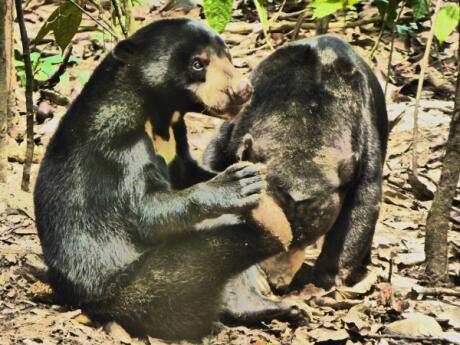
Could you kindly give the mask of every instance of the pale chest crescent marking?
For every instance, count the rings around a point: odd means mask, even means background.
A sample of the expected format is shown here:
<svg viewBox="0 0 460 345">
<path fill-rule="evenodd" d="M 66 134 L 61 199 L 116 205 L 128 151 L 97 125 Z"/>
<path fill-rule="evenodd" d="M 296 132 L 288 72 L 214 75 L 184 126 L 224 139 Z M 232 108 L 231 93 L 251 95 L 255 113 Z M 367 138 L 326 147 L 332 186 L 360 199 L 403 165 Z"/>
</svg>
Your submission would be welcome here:
<svg viewBox="0 0 460 345">
<path fill-rule="evenodd" d="M 177 153 L 176 142 L 172 125 L 178 121 L 180 117 L 180 113 L 176 111 L 173 115 L 171 120 L 171 124 L 169 127 L 169 140 L 167 140 L 162 137 L 154 132 L 154 126 L 150 118 L 145 122 L 145 130 L 148 135 L 151 139 L 154 150 L 156 154 L 163 157 L 168 166 L 175 158 Z"/>
</svg>

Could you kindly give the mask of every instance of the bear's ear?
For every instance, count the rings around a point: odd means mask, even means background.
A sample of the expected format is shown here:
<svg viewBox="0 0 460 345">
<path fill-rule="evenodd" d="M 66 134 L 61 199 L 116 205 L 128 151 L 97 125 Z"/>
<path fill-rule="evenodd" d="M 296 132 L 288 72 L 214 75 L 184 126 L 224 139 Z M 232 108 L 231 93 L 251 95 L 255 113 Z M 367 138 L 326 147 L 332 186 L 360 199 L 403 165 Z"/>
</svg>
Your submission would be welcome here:
<svg viewBox="0 0 460 345">
<path fill-rule="evenodd" d="M 311 194 L 296 188 L 289 188 L 287 191 L 287 192 L 291 199 L 295 202 L 303 202 L 310 199 L 311 198 Z"/>
<path fill-rule="evenodd" d="M 131 40 L 127 39 L 127 40 L 120 41 L 112 51 L 112 55 L 116 60 L 124 63 L 128 63 L 135 54 L 137 50 L 135 45 Z"/>
<path fill-rule="evenodd" d="M 251 134 L 247 133 L 243 138 L 240 146 L 237 151 L 237 156 L 240 161 L 249 161 L 253 150 L 254 140 Z"/>
<path fill-rule="evenodd" d="M 309 44 L 304 44 L 302 54 L 304 62 L 311 64 L 313 64 L 312 65 L 317 63 L 317 53 L 315 47 L 313 47 Z"/>
</svg>

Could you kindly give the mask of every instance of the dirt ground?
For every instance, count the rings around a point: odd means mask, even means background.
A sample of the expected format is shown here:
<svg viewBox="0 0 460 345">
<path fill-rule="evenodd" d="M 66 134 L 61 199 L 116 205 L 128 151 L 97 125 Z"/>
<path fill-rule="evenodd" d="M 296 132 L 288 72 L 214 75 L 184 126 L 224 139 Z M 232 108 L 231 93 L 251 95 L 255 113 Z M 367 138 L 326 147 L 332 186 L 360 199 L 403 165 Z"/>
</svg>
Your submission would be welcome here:
<svg viewBox="0 0 460 345">
<path fill-rule="evenodd" d="M 203 344 L 382 344 L 460 344 L 460 190 L 459 185 L 451 216 L 453 226 L 449 233 L 449 275 L 453 286 L 435 290 L 423 286 L 424 228 L 426 217 L 441 169 L 441 161 L 453 107 L 453 89 L 455 73 L 454 53 L 458 48 L 458 36 L 452 36 L 433 58 L 420 109 L 418 155 L 419 171 L 424 187 L 424 197 L 408 183 L 411 157 L 416 62 L 423 45 L 409 34 L 396 37 L 387 97 L 389 117 L 394 127 L 391 132 L 385 171 L 383 202 L 373 244 L 373 263 L 367 276 L 356 286 L 325 291 L 310 284 L 293 290 L 287 295 L 278 297 L 292 299 L 310 316 L 307 325 L 295 328 L 286 323 L 277 321 L 252 327 L 220 327 L 209 337 L 203 340 Z M 117 324 L 111 323 L 104 325 L 94 323 L 81 311 L 53 303 L 52 291 L 46 282 L 46 271 L 35 226 L 31 194 L 19 191 L 24 158 L 25 112 L 23 89 L 16 87 L 17 109 L 10 132 L 10 171 L 7 184 L 0 184 L 0 344 L 164 344 L 160 339 L 133 339 Z M 233 21 L 223 36 L 230 47 L 236 66 L 248 73 L 271 50 L 257 26 L 241 9 L 237 9 Z M 85 31 L 78 34 L 74 42 L 73 53 L 79 60 L 68 69 L 70 82 L 57 84 L 55 90 L 72 101 L 82 88 L 81 75 L 88 74 L 113 45 L 110 41 L 96 40 L 97 32 Z M 36 92 L 35 103 L 47 108 L 47 119 L 35 127 L 36 152 L 32 171 L 34 180 L 47 143 L 67 107 L 54 104 Z M 187 121 L 192 152 L 199 160 L 204 148 L 223 121 L 201 114 L 187 114 Z M 367 57 L 380 28 L 374 24 L 330 31 L 349 41 L 362 56 Z M 32 0 L 26 13 L 29 34 L 33 38 L 54 7 L 41 0 Z M 378 76 L 384 79 L 388 62 L 389 37 L 385 34 L 372 64 Z M 159 4 L 135 8 L 137 18 L 151 19 L 185 14 L 176 10 L 159 14 Z M 270 40 L 275 47 L 289 42 L 292 28 L 271 33 Z M 305 268 L 312 265 L 318 253 L 318 248 L 308 248 L 305 257 Z M 36 47 L 50 54 L 58 54 L 58 49 L 49 43 Z M 367 6 L 360 14 L 365 16 L 375 14 L 377 9 Z M 299 38 L 315 35 L 313 31 L 300 30 Z M 186 15 L 197 18 L 199 10 L 194 9 Z M 289 15 L 283 12 L 278 19 L 289 21 Z"/>
</svg>

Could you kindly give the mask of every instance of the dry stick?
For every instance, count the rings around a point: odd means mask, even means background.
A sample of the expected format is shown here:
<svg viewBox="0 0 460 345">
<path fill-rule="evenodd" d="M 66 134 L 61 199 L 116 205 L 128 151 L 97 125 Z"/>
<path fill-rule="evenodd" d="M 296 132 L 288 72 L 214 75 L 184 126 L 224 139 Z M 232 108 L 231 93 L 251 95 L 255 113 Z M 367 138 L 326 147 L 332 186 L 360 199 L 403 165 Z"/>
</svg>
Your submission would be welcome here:
<svg viewBox="0 0 460 345">
<path fill-rule="evenodd" d="M 297 39 L 299 33 L 303 22 L 307 14 L 306 12 L 308 11 L 304 10 L 299 17 L 292 33 L 291 39 L 292 41 Z"/>
<path fill-rule="evenodd" d="M 94 5 L 97 9 L 99 13 L 98 15 L 98 19 L 100 20 L 108 27 L 112 30 L 113 30 L 113 28 L 110 22 L 104 17 L 103 12 L 103 8 L 100 3 L 99 3 L 95 0 L 89 0 L 90 3 Z M 105 30 L 106 32 L 106 30 L 103 26 L 103 30 Z"/>
<path fill-rule="evenodd" d="M 276 22 L 281 14 L 283 9 L 284 9 L 285 5 L 287 1 L 288 0 L 283 0 L 283 1 L 279 9 L 273 16 L 270 20 L 270 23 Z"/>
<path fill-rule="evenodd" d="M 370 335 L 363 335 L 363 338 L 374 339 L 384 339 L 405 340 L 422 342 L 423 341 L 430 341 L 428 342 L 432 343 L 435 341 L 445 341 L 447 340 L 441 337 L 419 336 L 415 336 L 393 335 L 389 334 L 377 335 L 379 334 L 372 335 L 368 334 Z"/>
<path fill-rule="evenodd" d="M 126 28 L 123 22 L 122 18 L 122 14 L 117 0 L 111 0 L 112 4 L 114 8 L 115 14 L 117 18 L 122 31 L 125 38 L 127 38 L 128 37 L 128 33 Z"/>
<path fill-rule="evenodd" d="M 371 62 L 377 49 L 381 41 L 386 24 L 387 19 L 388 20 L 390 9 L 390 5 L 388 2 L 387 7 L 384 16 L 382 20 L 382 24 L 380 30 L 377 41 L 376 42 L 372 48 L 370 53 L 369 55 L 369 59 Z"/>
<path fill-rule="evenodd" d="M 422 288 L 413 289 L 418 295 L 429 296 L 451 296 L 460 297 L 460 289 L 455 289 L 440 287 L 420 287 Z"/>
<path fill-rule="evenodd" d="M 401 7 L 398 13 L 393 26 L 392 28 L 391 37 L 391 41 L 389 58 L 387 68 L 387 77 L 385 85 L 384 92 L 385 97 L 386 97 L 388 84 L 389 84 L 391 68 L 392 57 L 394 48 L 394 44 L 395 34 L 396 27 L 401 15 L 404 8 L 404 2 L 402 2 Z"/>
<path fill-rule="evenodd" d="M 382 19 L 379 15 L 374 17 L 344 23 L 342 22 L 333 22 L 329 24 L 329 29 L 347 28 L 366 25 L 381 22 Z M 257 25 L 250 23 L 238 22 L 234 22 L 228 24 L 225 30 L 226 32 L 243 34 L 253 32 Z M 297 25 L 297 22 L 287 21 L 281 21 L 270 26 L 269 32 L 282 32 L 286 31 L 291 30 Z M 302 23 L 301 28 L 304 29 L 316 29 L 316 23 Z M 401 19 L 409 19 L 405 17 Z"/>
<path fill-rule="evenodd" d="M 22 180 L 21 185 L 22 190 L 29 191 L 30 177 L 34 146 L 34 127 L 33 90 L 33 78 L 32 65 L 30 56 L 29 41 L 25 25 L 21 0 L 15 0 L 17 18 L 20 30 L 21 41 L 22 43 L 24 64 L 25 68 L 26 80 L 25 94 L 26 98 L 26 111 L 27 139 L 26 158 L 24 163 Z"/>
<path fill-rule="evenodd" d="M 415 181 L 418 181 L 418 174 L 417 170 L 418 166 L 417 159 L 418 128 L 418 113 L 422 89 L 423 87 L 425 72 L 428 65 L 431 47 L 434 35 L 434 25 L 431 25 L 431 27 L 426 46 L 424 54 L 420 63 L 420 72 L 419 76 L 414 109 L 413 118 L 413 132 L 412 155 L 412 175 Z M 437 0 L 435 7 L 435 11 L 433 15 L 432 23 L 435 23 L 436 18 L 440 7 L 443 0 Z"/>
<path fill-rule="evenodd" d="M 87 11 L 77 3 L 73 0 L 68 0 L 77 7 L 82 13 L 86 15 L 91 19 L 104 30 L 108 32 L 114 37 L 118 40 L 118 35 L 109 27 L 111 26 L 107 26 L 103 23 L 93 16 Z"/>
</svg>

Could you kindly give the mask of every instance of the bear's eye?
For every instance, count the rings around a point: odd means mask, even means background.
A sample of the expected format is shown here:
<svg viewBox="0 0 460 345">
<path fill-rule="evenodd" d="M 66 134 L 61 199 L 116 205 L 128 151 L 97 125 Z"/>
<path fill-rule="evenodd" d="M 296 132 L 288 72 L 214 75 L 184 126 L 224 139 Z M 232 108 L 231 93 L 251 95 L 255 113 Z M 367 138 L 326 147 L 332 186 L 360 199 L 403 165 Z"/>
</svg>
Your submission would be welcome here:
<svg viewBox="0 0 460 345">
<path fill-rule="evenodd" d="M 198 71 L 202 71 L 204 68 L 205 67 L 203 62 L 201 60 L 197 59 L 196 59 L 192 62 L 192 66 L 193 70 Z"/>
</svg>

